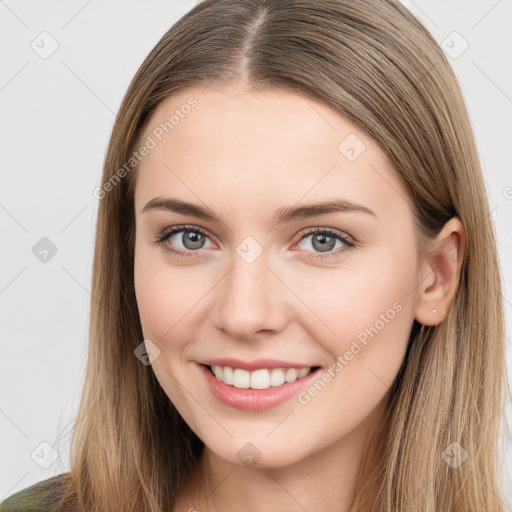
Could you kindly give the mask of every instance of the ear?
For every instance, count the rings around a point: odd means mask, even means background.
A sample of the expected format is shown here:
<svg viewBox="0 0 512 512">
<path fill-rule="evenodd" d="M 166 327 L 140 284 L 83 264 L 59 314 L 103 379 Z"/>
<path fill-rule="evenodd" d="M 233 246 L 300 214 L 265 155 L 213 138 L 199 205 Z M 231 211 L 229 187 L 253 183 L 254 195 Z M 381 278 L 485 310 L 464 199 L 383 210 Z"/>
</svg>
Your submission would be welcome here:
<svg viewBox="0 0 512 512">
<path fill-rule="evenodd" d="M 415 318 L 419 323 L 426 326 L 439 324 L 446 317 L 450 304 L 456 293 L 459 283 L 465 245 L 465 234 L 463 226 L 457 217 L 453 217 L 443 227 L 436 237 L 428 244 L 428 261 L 421 264 L 419 271 L 419 284 L 414 308 Z"/>
</svg>

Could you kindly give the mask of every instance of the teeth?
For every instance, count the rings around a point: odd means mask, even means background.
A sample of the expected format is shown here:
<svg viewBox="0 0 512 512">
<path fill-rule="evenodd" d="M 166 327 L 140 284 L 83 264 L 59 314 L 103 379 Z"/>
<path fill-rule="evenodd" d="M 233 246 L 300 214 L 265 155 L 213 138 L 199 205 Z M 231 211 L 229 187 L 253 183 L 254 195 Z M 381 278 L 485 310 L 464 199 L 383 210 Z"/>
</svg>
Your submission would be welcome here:
<svg viewBox="0 0 512 512">
<path fill-rule="evenodd" d="M 285 375 L 285 378 L 286 382 L 292 382 L 296 380 L 298 376 L 298 370 L 293 368 L 289 368 L 291 369 L 288 369 Z"/>
<path fill-rule="evenodd" d="M 309 368 L 303 368 L 299 370 L 298 374 L 298 378 L 299 378 L 303 377 L 309 373 L 311 369 Z"/>
<path fill-rule="evenodd" d="M 265 389 L 269 388 L 271 384 L 270 381 L 270 376 L 268 370 L 264 369 L 260 369 L 250 373 L 250 387 L 253 389 Z M 245 372 L 248 373 L 250 372 Z"/>
<path fill-rule="evenodd" d="M 300 368 L 302 369 L 291 368 L 261 369 L 250 372 L 243 369 L 234 368 L 227 366 L 214 366 L 211 367 L 216 378 L 220 381 L 238 388 L 250 389 L 266 389 L 272 386 L 279 386 L 287 382 L 293 382 L 299 378 L 303 377 L 310 373 L 311 368 Z"/>
<path fill-rule="evenodd" d="M 233 385 L 233 369 L 230 367 L 225 367 L 223 370 L 222 367 L 219 367 L 223 373 L 222 380 L 227 384 Z"/>
<path fill-rule="evenodd" d="M 219 380 L 223 380 L 223 367 L 219 366 L 212 366 L 212 369 L 215 375 Z"/>
<path fill-rule="evenodd" d="M 243 388 L 249 388 L 250 386 L 250 382 L 251 376 L 250 372 L 246 371 L 242 369 L 235 369 L 233 375 L 233 383 L 234 387 Z"/>
<path fill-rule="evenodd" d="M 271 371 L 270 378 L 270 385 L 273 386 L 278 386 L 284 384 L 285 380 L 285 374 L 283 370 L 278 371 L 275 369 Z"/>
</svg>

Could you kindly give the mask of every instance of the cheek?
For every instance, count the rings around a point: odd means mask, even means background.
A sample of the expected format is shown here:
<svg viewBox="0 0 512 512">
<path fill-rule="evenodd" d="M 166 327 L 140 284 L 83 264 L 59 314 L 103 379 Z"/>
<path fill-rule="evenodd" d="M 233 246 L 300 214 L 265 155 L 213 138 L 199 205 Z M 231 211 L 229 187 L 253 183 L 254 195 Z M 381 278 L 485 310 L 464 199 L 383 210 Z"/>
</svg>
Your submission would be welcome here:
<svg viewBox="0 0 512 512">
<path fill-rule="evenodd" d="M 318 415 L 318 421 L 329 421 L 332 425 L 331 433 L 335 436 L 342 424 L 348 429 L 361 422 L 374 410 L 378 410 L 396 377 L 404 358 L 414 316 L 413 307 L 414 257 L 408 263 L 399 259 L 369 265 L 366 270 L 353 268 L 337 275 L 332 274 L 323 281 L 309 281 L 307 297 L 312 298 L 314 304 L 311 308 L 319 317 L 308 313 L 303 325 L 331 356 L 327 372 L 299 396 L 299 402 L 307 407 L 311 403 Z M 312 429 L 316 420 L 308 420 Z M 384 268 L 386 272 L 377 271 Z"/>
<path fill-rule="evenodd" d="M 186 267 L 174 267 L 165 262 L 165 253 L 161 256 L 147 250 L 136 250 L 134 273 L 134 284 L 139 314 L 144 336 L 157 342 L 161 348 L 171 347 L 173 339 L 185 339 L 191 335 L 191 327 L 197 319 L 200 308 L 198 302 L 201 298 L 205 299 L 211 286 L 206 275 L 202 277 L 196 270 L 192 272 L 188 271 Z"/>
<path fill-rule="evenodd" d="M 364 266 L 348 266 L 341 268 L 339 272 L 332 272 L 303 283 L 298 295 L 306 298 L 309 311 L 302 318 L 303 326 L 321 343 L 331 355 L 333 360 L 342 355 L 352 367 L 378 367 L 389 368 L 391 373 L 400 366 L 404 356 L 414 315 L 413 310 L 415 273 L 416 272 L 414 253 L 398 255 L 391 252 L 384 257 L 368 258 Z"/>
</svg>

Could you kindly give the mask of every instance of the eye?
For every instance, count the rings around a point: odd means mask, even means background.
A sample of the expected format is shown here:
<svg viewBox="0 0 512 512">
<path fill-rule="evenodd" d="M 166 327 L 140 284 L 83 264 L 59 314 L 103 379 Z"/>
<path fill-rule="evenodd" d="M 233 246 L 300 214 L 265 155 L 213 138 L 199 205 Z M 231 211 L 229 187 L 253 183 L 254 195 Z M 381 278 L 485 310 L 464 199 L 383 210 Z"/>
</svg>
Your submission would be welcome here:
<svg viewBox="0 0 512 512">
<path fill-rule="evenodd" d="M 175 226 L 163 232 L 155 241 L 155 243 L 162 246 L 167 251 L 178 256 L 193 256 L 193 253 L 205 247 L 205 240 L 209 238 L 207 233 L 201 228 L 194 226 L 181 225 L 179 226 Z M 177 242 L 181 242 L 182 246 L 181 248 L 176 249 L 175 246 Z M 173 242 L 170 244 L 167 242 Z"/>
<path fill-rule="evenodd" d="M 155 243 L 162 246 L 164 250 L 174 255 L 181 257 L 195 256 L 195 254 L 205 247 L 205 242 L 209 237 L 206 231 L 196 226 L 186 225 L 178 225 L 166 230 L 155 239 Z M 337 256 L 339 254 L 355 247 L 355 243 L 340 231 L 329 228 L 315 228 L 311 229 L 301 236 L 300 243 L 310 237 L 313 249 L 318 252 L 309 256 L 315 259 L 323 259 Z M 333 251 L 337 242 L 342 246 Z M 175 248 L 178 242 L 182 244 L 182 247 Z"/>
<path fill-rule="evenodd" d="M 342 232 L 328 228 L 314 228 L 301 236 L 301 239 L 299 243 L 311 236 L 312 247 L 320 253 L 311 256 L 315 259 L 320 259 L 334 257 L 347 250 L 355 247 L 355 243 L 350 240 L 348 236 L 344 235 Z M 332 251 L 336 245 L 336 242 L 340 242 L 341 246 L 338 246 L 337 250 Z"/>
</svg>

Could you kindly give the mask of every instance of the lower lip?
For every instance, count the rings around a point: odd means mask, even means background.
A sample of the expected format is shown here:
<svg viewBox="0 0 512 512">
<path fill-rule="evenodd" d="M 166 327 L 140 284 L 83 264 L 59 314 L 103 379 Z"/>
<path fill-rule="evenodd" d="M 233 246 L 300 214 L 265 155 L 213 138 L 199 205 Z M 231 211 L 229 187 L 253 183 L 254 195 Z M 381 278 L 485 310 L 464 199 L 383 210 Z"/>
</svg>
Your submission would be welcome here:
<svg viewBox="0 0 512 512">
<path fill-rule="evenodd" d="M 199 368 L 207 383 L 212 393 L 224 404 L 238 409 L 250 411 L 263 411 L 279 405 L 293 397 L 317 375 L 321 368 L 311 372 L 305 376 L 293 382 L 283 384 L 279 386 L 272 386 L 266 389 L 259 390 L 247 388 L 238 388 L 224 383 L 216 378 L 205 365 L 199 364 Z"/>
</svg>

